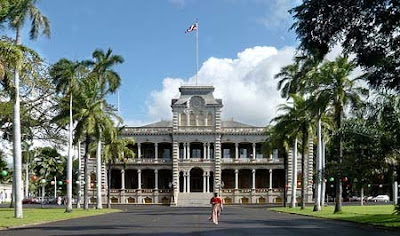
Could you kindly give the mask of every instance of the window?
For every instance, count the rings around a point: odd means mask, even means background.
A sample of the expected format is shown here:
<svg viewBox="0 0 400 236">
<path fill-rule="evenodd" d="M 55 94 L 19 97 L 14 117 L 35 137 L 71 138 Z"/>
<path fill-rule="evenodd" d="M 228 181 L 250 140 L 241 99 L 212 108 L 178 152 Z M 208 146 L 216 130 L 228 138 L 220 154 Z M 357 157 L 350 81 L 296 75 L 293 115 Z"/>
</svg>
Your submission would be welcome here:
<svg viewBox="0 0 400 236">
<path fill-rule="evenodd" d="M 205 124 L 205 118 L 202 112 L 200 112 L 198 116 L 198 125 L 200 126 L 204 126 Z"/>
<path fill-rule="evenodd" d="M 243 158 L 247 158 L 247 149 L 239 149 L 240 156 L 241 160 Z"/>
<path fill-rule="evenodd" d="M 230 158 L 230 149 L 223 149 L 223 158 Z"/>
<path fill-rule="evenodd" d="M 170 159 L 171 157 L 170 153 L 170 149 L 163 149 L 162 156 L 163 159 Z"/>
<path fill-rule="evenodd" d="M 191 158 L 201 158 L 201 149 L 192 149 L 192 153 Z"/>
<path fill-rule="evenodd" d="M 180 116 L 180 125 L 183 126 L 187 126 L 187 117 L 185 113 L 181 113 Z"/>
<path fill-rule="evenodd" d="M 210 112 L 207 116 L 207 124 L 208 126 L 212 126 L 213 124 L 213 118 L 211 113 Z"/>
<path fill-rule="evenodd" d="M 190 125 L 192 126 L 196 126 L 196 117 L 194 113 L 192 111 L 190 114 Z"/>
</svg>

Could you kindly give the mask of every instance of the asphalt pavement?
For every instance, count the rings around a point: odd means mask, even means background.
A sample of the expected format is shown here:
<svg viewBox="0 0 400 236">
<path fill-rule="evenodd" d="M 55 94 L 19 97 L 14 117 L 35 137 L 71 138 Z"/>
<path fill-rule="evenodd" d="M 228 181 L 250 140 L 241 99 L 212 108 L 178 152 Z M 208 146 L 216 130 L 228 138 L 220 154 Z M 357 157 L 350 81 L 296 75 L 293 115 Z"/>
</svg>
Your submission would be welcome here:
<svg viewBox="0 0 400 236">
<path fill-rule="evenodd" d="M 387 230 L 366 225 L 337 221 L 273 212 L 262 206 L 225 206 L 219 224 L 215 225 L 208 220 L 210 213 L 210 208 L 182 208 L 163 206 L 129 206 L 117 206 L 124 211 L 121 212 L 62 221 L 0 231 L 0 235 L 5 235 L 9 236 L 16 235 L 20 236 L 25 235 L 29 236 L 44 235 L 138 235 L 251 235 L 305 235 L 309 236 L 318 235 L 333 235 L 337 236 L 346 235 L 356 236 L 383 235 L 400 235 L 400 230 Z"/>
</svg>

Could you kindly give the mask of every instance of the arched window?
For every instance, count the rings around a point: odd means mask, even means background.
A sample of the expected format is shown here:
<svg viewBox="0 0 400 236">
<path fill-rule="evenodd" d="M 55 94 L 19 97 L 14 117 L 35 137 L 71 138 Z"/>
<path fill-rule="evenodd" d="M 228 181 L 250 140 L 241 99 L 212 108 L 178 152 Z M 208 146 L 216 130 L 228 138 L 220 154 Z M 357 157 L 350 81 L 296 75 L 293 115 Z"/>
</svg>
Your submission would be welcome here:
<svg viewBox="0 0 400 236">
<path fill-rule="evenodd" d="M 205 126 L 205 117 L 203 113 L 201 111 L 198 116 L 198 125 L 201 126 Z"/>
<path fill-rule="evenodd" d="M 192 126 L 196 126 L 196 116 L 192 111 L 190 114 L 190 125 Z"/>
<path fill-rule="evenodd" d="M 187 117 L 185 113 L 181 113 L 180 116 L 180 125 L 183 126 L 187 126 Z"/>
<path fill-rule="evenodd" d="M 213 126 L 214 125 L 213 120 L 212 113 L 208 113 L 207 120 L 207 125 L 209 126 Z"/>
</svg>

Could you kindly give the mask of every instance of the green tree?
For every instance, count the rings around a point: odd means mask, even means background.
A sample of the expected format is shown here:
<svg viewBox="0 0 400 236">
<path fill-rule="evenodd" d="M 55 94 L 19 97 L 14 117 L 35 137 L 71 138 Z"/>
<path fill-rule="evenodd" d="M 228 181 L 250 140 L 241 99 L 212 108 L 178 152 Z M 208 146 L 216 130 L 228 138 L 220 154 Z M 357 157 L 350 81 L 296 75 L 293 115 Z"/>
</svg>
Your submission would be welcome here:
<svg viewBox="0 0 400 236">
<path fill-rule="evenodd" d="M 121 83 L 121 79 L 118 73 L 113 70 L 113 67 L 124 62 L 123 58 L 118 55 L 113 55 L 112 50 L 109 48 L 106 53 L 100 49 L 95 50 L 92 55 L 93 59 L 89 61 L 84 62 L 91 67 L 92 67 L 91 76 L 98 80 L 100 86 L 100 90 L 103 96 L 111 92 L 112 93 L 116 92 Z M 101 135 L 102 130 L 100 130 L 99 136 L 97 136 L 96 166 L 97 178 L 98 180 L 102 179 L 101 176 Z M 99 183 L 97 186 L 97 199 L 102 199 L 101 198 L 101 186 Z M 97 209 L 102 209 L 102 202 L 99 200 L 97 202 Z"/>
<path fill-rule="evenodd" d="M 74 108 L 74 113 L 73 118 L 77 123 L 75 131 L 74 144 L 82 140 L 85 142 L 85 154 L 84 175 L 85 179 L 84 192 L 84 209 L 88 210 L 88 160 L 90 152 L 90 147 L 94 140 L 99 139 L 102 129 L 106 133 L 114 128 L 113 118 L 118 118 L 111 107 L 106 102 L 100 89 L 100 83 L 92 77 L 89 77 L 82 80 L 80 84 L 80 93 L 75 95 L 76 100 Z M 65 109 L 60 111 L 58 118 L 65 118 Z M 69 107 L 64 103 L 64 108 Z M 98 199 L 99 202 L 102 198 Z"/>
<path fill-rule="evenodd" d="M 71 212 L 72 210 L 72 166 L 73 152 L 72 148 L 73 136 L 73 114 L 72 110 L 73 104 L 73 93 L 76 93 L 79 87 L 79 81 L 82 74 L 84 74 L 84 68 L 80 62 L 73 62 L 67 59 L 63 58 L 53 65 L 50 70 L 50 75 L 53 79 L 56 86 L 56 91 L 61 93 L 67 97 L 69 97 L 69 122 L 68 149 L 68 154 L 67 175 L 67 179 L 70 180 L 67 184 L 67 203 L 66 212 Z"/>
<path fill-rule="evenodd" d="M 391 0 L 369 1 L 355 0 L 351 1 L 343 0 L 332 1 L 328 0 L 307 0 L 290 11 L 294 17 L 295 21 L 292 27 L 296 32 L 297 36 L 300 41 L 300 48 L 308 52 L 316 54 L 322 59 L 324 55 L 328 53 L 331 48 L 338 44 L 342 46 L 345 52 L 355 54 L 357 64 L 364 68 L 368 72 L 366 76 L 370 83 L 375 86 L 384 86 L 388 88 L 400 89 L 400 62 L 398 59 L 400 56 L 400 48 L 398 31 L 400 31 L 400 5 L 398 0 Z"/>
<path fill-rule="evenodd" d="M 35 5 L 37 4 L 37 0 L 19 0 L 10 10 L 6 19 L 9 23 L 10 28 L 16 30 L 16 45 L 21 45 L 22 39 L 22 28 L 28 18 L 31 20 L 30 38 L 35 39 L 42 33 L 48 36 L 50 35 L 50 27 L 48 19 L 43 15 Z M 14 102 L 14 116 L 13 121 L 14 133 L 13 137 L 14 141 L 14 173 L 15 203 L 15 218 L 23 218 L 22 205 L 22 178 L 21 135 L 20 112 L 20 92 L 19 88 L 20 80 L 20 71 L 18 67 L 16 67 L 14 74 L 15 97 Z"/>
<path fill-rule="evenodd" d="M 108 188 L 107 193 L 107 207 L 111 209 L 111 195 L 110 191 L 111 187 L 111 168 L 112 164 L 118 163 L 122 163 L 126 164 L 129 158 L 134 158 L 135 154 L 132 148 L 135 142 L 131 139 L 126 138 L 118 139 L 116 135 L 106 135 L 109 137 L 105 140 L 104 149 L 102 156 L 103 160 L 107 166 L 107 177 L 108 175 L 107 184 Z"/>
<path fill-rule="evenodd" d="M 319 70 L 318 81 L 319 87 L 315 95 L 317 102 L 322 109 L 325 110 L 331 107 L 333 111 L 335 126 L 335 137 L 334 139 L 337 159 L 337 163 L 336 194 L 337 199 L 334 213 L 341 211 L 342 201 L 342 174 L 343 146 L 341 132 L 345 106 L 350 105 L 355 108 L 361 104 L 361 95 L 368 95 L 368 90 L 364 88 L 355 86 L 355 80 L 349 79 L 349 76 L 356 66 L 354 62 L 348 61 L 348 57 L 339 57 L 334 61 L 330 62 L 330 61 L 324 63 Z"/>
<path fill-rule="evenodd" d="M 315 123 L 314 119 L 315 115 L 311 112 L 310 107 L 312 104 L 310 100 L 306 100 L 301 96 L 293 94 L 290 96 L 292 100 L 289 105 L 285 104 L 280 105 L 279 110 L 283 114 L 276 117 L 271 121 L 278 123 L 284 123 L 286 127 L 284 131 L 288 137 L 294 137 L 295 139 L 299 136 L 301 137 L 302 151 L 301 169 L 302 173 L 302 177 L 301 202 L 301 209 L 305 209 L 305 190 L 306 186 L 305 181 L 306 177 L 305 168 L 305 158 L 309 136 L 313 131 L 313 127 Z"/>
</svg>

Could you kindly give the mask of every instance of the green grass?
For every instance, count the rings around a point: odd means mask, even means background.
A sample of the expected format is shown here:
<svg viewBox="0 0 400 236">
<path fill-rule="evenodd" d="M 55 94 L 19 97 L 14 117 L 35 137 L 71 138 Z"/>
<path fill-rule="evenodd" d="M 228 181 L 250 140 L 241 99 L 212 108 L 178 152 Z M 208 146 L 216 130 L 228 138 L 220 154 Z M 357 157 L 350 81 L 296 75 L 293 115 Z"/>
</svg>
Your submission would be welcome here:
<svg viewBox="0 0 400 236">
<path fill-rule="evenodd" d="M 56 221 L 68 219 L 77 218 L 96 215 L 115 212 L 120 211 L 116 209 L 103 209 L 99 210 L 95 209 L 91 209 L 87 211 L 80 209 L 73 209 L 73 212 L 69 213 L 64 213 L 65 209 L 61 208 L 51 209 L 37 209 L 29 208 L 23 209 L 23 219 L 18 219 L 14 218 L 14 208 L 0 208 L 0 229 L 18 226 L 34 224 Z"/>
<path fill-rule="evenodd" d="M 317 212 L 313 212 L 313 207 L 306 207 L 303 211 L 298 207 L 294 208 L 272 208 L 271 210 L 280 212 L 291 213 L 316 217 L 355 222 L 387 227 L 400 227 L 400 215 L 392 214 L 394 209 L 393 205 L 376 205 L 372 206 L 342 206 L 342 212 L 338 214 L 333 214 L 334 206 L 322 207 L 321 211 Z"/>
</svg>

